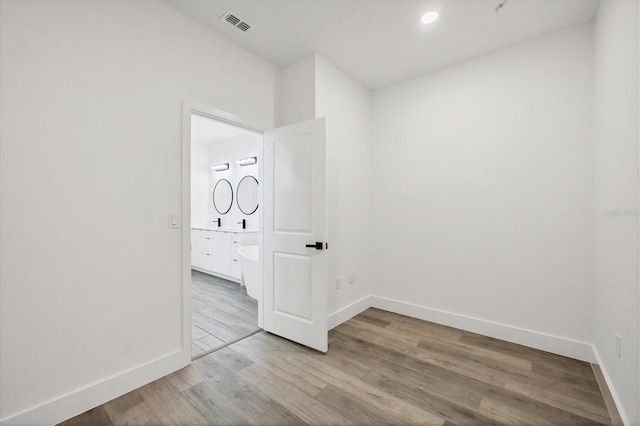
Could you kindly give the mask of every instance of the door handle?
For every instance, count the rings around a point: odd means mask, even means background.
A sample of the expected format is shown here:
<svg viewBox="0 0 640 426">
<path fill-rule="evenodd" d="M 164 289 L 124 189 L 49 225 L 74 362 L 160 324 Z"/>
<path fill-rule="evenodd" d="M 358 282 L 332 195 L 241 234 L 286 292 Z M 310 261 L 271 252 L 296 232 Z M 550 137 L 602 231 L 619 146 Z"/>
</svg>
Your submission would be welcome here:
<svg viewBox="0 0 640 426">
<path fill-rule="evenodd" d="M 309 248 L 314 248 L 317 250 L 323 250 L 324 244 L 323 242 L 317 242 L 314 244 L 307 244 L 306 247 Z"/>
</svg>

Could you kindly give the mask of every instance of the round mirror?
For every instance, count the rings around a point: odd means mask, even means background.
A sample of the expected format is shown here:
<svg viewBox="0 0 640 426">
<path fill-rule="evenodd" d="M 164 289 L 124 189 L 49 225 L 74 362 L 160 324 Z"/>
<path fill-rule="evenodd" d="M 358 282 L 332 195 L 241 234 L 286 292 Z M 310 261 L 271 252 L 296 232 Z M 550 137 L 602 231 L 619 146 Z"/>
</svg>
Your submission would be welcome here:
<svg viewBox="0 0 640 426">
<path fill-rule="evenodd" d="M 216 184 L 213 191 L 213 201 L 214 207 L 217 212 L 221 214 L 226 214 L 230 209 L 232 205 L 233 199 L 233 192 L 231 183 L 225 179 L 220 179 Z"/>
<path fill-rule="evenodd" d="M 238 185 L 236 193 L 237 200 L 237 204 L 242 213 L 249 215 L 253 214 L 258 209 L 258 182 L 255 177 L 248 175 L 243 178 Z"/>
</svg>

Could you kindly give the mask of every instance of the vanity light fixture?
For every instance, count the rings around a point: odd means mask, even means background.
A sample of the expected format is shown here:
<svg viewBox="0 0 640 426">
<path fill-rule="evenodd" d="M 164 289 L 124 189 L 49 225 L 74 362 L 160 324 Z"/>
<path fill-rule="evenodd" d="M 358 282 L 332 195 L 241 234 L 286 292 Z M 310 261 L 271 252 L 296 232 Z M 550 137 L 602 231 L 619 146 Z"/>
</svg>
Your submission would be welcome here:
<svg viewBox="0 0 640 426">
<path fill-rule="evenodd" d="M 424 24 L 431 24 L 435 22 L 438 18 L 439 16 L 438 12 L 434 11 L 431 11 L 426 13 L 422 16 L 421 21 Z"/>
<path fill-rule="evenodd" d="M 211 167 L 211 169 L 212 169 L 218 172 L 219 171 L 229 170 L 229 163 L 222 163 Z"/>
<path fill-rule="evenodd" d="M 235 162 L 237 163 L 237 164 L 241 166 L 245 166 L 255 164 L 257 163 L 257 157 L 249 157 L 241 159 Z"/>
</svg>

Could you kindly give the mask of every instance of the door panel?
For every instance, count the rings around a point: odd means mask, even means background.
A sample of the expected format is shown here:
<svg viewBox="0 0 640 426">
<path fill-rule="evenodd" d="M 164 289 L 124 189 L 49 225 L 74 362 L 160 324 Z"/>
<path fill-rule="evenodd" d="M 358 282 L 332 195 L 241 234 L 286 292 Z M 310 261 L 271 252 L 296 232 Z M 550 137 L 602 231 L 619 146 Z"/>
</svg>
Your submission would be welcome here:
<svg viewBox="0 0 640 426">
<path fill-rule="evenodd" d="M 323 352 L 327 351 L 328 314 L 327 309 L 328 286 L 327 254 L 323 243 L 321 251 L 315 248 L 315 242 L 326 242 L 325 118 L 321 118 L 265 132 L 264 139 L 264 241 L 261 256 L 264 261 L 264 329 L 273 333 Z"/>
<path fill-rule="evenodd" d="M 311 301 L 312 290 L 311 286 L 312 256 L 303 256 L 284 253 L 274 253 L 274 276 L 279 277 L 274 283 L 275 288 L 274 295 L 274 311 L 280 314 L 286 314 L 291 315 L 303 320 L 312 321 L 312 299 Z"/>
<path fill-rule="evenodd" d="M 296 137 L 274 140 L 274 160 L 276 164 L 286 165 L 290 167 L 277 167 L 274 171 L 274 197 L 275 201 L 274 230 L 281 233 L 294 232 L 312 234 L 312 200 L 313 178 L 312 174 L 313 146 L 313 133 Z"/>
</svg>

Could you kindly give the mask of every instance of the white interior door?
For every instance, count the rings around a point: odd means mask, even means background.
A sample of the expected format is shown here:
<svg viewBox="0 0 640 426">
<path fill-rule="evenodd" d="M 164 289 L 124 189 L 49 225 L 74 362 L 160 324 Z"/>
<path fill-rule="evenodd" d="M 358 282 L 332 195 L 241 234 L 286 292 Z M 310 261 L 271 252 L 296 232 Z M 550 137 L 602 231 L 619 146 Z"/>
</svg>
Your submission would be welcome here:
<svg viewBox="0 0 640 426">
<path fill-rule="evenodd" d="M 328 286 L 328 265 L 326 249 L 326 182 L 325 159 L 325 119 L 321 118 L 264 132 L 264 236 L 263 245 L 264 273 L 263 326 L 265 330 L 322 352 L 328 351 L 328 314 L 327 310 Z"/>
</svg>

